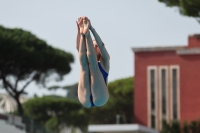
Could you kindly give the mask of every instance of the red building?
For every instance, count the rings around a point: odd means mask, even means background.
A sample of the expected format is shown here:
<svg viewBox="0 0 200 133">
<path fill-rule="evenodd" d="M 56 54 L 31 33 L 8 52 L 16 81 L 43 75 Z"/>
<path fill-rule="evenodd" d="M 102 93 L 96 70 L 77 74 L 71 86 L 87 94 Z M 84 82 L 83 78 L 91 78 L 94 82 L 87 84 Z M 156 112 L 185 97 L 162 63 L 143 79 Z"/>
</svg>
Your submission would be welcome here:
<svg viewBox="0 0 200 133">
<path fill-rule="evenodd" d="M 140 124 L 158 129 L 162 129 L 162 119 L 166 119 L 167 121 L 174 120 L 178 120 L 182 122 L 200 119 L 200 35 L 191 35 L 188 39 L 188 46 L 168 47 L 139 48 L 133 48 L 135 59 L 134 97 L 134 123 Z"/>
</svg>

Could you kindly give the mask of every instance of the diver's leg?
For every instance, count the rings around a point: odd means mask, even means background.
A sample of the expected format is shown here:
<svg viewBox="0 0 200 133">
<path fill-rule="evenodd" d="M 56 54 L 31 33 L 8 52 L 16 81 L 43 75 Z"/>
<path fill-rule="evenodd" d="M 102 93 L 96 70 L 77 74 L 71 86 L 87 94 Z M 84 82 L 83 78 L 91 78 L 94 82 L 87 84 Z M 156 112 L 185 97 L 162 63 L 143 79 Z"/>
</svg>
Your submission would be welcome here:
<svg viewBox="0 0 200 133">
<path fill-rule="evenodd" d="M 83 36 L 81 34 L 80 40 L 79 53 L 80 69 L 80 75 L 78 87 L 78 97 L 80 102 L 86 107 L 91 107 L 92 103 L 91 105 L 90 95 L 91 97 L 90 81 L 90 73 L 87 59 L 86 50 L 85 40 Z"/>
<path fill-rule="evenodd" d="M 92 39 L 90 35 L 90 34 L 89 30 L 85 35 L 86 42 L 87 56 L 89 64 L 91 84 L 91 90 L 93 101 L 93 102 L 95 105 L 96 106 L 100 106 L 104 105 L 107 101 L 109 97 L 108 90 L 103 78 L 103 77 L 99 69 L 98 64 L 96 53 L 94 49 L 94 47 Z"/>
</svg>

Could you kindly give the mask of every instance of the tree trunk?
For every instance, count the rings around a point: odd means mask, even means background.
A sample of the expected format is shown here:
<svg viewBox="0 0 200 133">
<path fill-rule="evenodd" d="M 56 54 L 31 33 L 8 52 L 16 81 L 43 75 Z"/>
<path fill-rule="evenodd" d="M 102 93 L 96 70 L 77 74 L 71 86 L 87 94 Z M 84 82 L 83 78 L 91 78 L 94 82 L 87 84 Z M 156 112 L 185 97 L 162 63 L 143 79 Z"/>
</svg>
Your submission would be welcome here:
<svg viewBox="0 0 200 133">
<path fill-rule="evenodd" d="M 16 100 L 17 104 L 17 109 L 20 116 L 23 116 L 24 115 L 24 111 L 22 107 L 22 103 L 21 105 L 19 97 L 21 95 L 17 95 L 13 98 Z"/>
</svg>

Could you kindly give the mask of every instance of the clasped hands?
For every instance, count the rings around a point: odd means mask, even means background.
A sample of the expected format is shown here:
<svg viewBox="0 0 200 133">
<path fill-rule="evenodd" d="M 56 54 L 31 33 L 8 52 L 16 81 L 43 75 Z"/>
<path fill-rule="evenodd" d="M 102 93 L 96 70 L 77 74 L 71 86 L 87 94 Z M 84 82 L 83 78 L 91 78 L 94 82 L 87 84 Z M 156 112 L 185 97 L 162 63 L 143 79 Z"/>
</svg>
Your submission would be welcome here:
<svg viewBox="0 0 200 133">
<path fill-rule="evenodd" d="M 90 30 L 94 28 L 91 26 L 91 24 L 90 20 L 85 16 L 81 16 L 83 17 L 79 17 L 77 21 L 76 20 L 78 31 L 81 35 L 86 35 L 86 37 L 88 33 L 89 35 L 89 28 Z"/>
</svg>

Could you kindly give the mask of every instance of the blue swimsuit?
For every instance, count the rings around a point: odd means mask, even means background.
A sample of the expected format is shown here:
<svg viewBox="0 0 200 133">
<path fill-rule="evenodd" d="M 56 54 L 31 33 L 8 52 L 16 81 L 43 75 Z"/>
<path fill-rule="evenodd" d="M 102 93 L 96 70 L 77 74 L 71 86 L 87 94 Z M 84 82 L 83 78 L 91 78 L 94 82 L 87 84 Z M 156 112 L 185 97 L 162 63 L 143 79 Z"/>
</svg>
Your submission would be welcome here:
<svg viewBox="0 0 200 133">
<path fill-rule="evenodd" d="M 106 80 L 108 76 L 108 74 L 102 67 L 99 61 L 98 64 L 100 71 L 101 72 L 104 79 L 106 85 L 107 85 L 107 81 Z M 92 95 L 90 97 L 92 105 L 91 106 L 91 107 L 95 106 L 93 102 Z"/>
<path fill-rule="evenodd" d="M 108 76 L 108 74 L 102 67 L 99 61 L 98 64 L 98 65 L 104 79 L 106 85 L 107 85 L 107 81 L 106 80 Z"/>
</svg>

